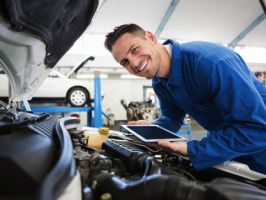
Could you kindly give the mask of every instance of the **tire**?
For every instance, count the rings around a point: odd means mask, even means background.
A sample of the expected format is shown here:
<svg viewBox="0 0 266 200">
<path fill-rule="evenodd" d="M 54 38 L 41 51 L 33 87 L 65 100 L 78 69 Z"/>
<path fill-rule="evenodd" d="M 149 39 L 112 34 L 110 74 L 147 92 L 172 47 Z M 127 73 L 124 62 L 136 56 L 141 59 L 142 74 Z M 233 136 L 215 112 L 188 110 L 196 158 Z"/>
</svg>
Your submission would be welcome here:
<svg viewBox="0 0 266 200">
<path fill-rule="evenodd" d="M 76 107 L 81 107 L 90 104 L 90 95 L 88 91 L 84 88 L 80 87 L 74 87 L 69 90 L 66 97 L 67 102 L 70 103 L 71 106 Z"/>
</svg>

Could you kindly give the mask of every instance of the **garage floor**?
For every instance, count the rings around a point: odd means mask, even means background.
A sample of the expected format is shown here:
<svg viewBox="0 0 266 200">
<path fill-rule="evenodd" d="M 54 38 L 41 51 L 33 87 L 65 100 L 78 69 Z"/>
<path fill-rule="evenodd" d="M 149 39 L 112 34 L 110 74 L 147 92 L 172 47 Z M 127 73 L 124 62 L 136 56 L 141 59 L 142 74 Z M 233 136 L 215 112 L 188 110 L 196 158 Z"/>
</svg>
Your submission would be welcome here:
<svg viewBox="0 0 266 200">
<path fill-rule="evenodd" d="M 199 140 L 206 135 L 206 130 L 201 126 L 194 120 L 192 118 L 191 122 L 192 130 L 192 139 Z"/>
</svg>

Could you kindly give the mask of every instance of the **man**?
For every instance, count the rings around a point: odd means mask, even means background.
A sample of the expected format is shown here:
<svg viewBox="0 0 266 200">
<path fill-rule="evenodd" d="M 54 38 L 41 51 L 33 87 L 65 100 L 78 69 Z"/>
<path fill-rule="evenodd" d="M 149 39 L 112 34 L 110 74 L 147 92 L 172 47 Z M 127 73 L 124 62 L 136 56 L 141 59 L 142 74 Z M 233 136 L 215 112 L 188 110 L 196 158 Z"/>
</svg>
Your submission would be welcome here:
<svg viewBox="0 0 266 200">
<path fill-rule="evenodd" d="M 191 116 L 210 132 L 209 136 L 204 138 L 200 141 L 192 140 L 187 142 L 183 141 L 173 142 L 162 140 L 157 144 L 189 157 L 195 169 L 200 170 L 222 163 L 225 161 L 233 159 L 246 164 L 253 170 L 266 174 L 266 88 L 257 81 L 254 75 L 248 68 L 240 56 L 231 50 L 220 45 L 203 42 L 193 42 L 181 44 L 171 40 L 167 40 L 163 45 L 158 42 L 154 34 L 141 28 L 135 24 L 126 24 L 115 28 L 114 31 L 106 35 L 105 46 L 112 54 L 115 60 L 128 70 L 129 73 L 152 80 L 152 84 L 160 102 L 161 114 L 158 120 L 152 122 L 175 132 L 181 127 L 186 112 Z M 146 121 L 138 121 L 128 122 L 131 124 L 146 124 Z"/>
<path fill-rule="evenodd" d="M 255 75 L 258 80 L 261 81 L 262 84 L 264 80 L 264 73 L 262 72 L 255 72 Z"/>
</svg>

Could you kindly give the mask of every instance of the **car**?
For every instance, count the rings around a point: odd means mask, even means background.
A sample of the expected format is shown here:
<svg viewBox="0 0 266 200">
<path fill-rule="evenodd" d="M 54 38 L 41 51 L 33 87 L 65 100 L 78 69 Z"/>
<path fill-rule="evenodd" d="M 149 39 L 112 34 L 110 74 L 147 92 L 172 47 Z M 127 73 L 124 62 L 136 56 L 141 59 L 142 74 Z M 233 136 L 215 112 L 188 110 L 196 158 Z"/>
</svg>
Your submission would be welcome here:
<svg viewBox="0 0 266 200">
<path fill-rule="evenodd" d="M 159 200 L 163 199 L 172 200 L 196 200 L 232 200 L 265 199 L 266 193 L 266 175 L 255 172 L 237 162 L 229 162 L 201 171 L 196 171 L 188 158 L 166 151 L 153 144 L 144 143 L 123 130 L 115 131 L 100 127 L 80 127 L 80 119 L 73 117 L 60 117 L 46 113 L 35 113 L 29 110 L 18 107 L 15 101 L 31 98 L 60 58 L 89 25 L 98 5 L 98 0 L 65 1 L 61 0 L 30 0 L 26 1 L 0 1 L 0 64 L 9 78 L 12 89 L 11 100 L 7 104 L 0 101 L 0 199 L 41 200 L 111 200 Z M 101 145 L 101 149 L 97 149 L 89 145 L 91 139 L 95 138 L 94 144 L 103 134 L 106 139 Z"/>
<path fill-rule="evenodd" d="M 34 94 L 30 102 L 57 102 L 62 101 L 68 103 L 72 106 L 81 106 L 90 105 L 93 100 L 94 94 L 93 81 L 90 79 L 85 80 L 80 79 L 76 79 L 74 76 L 81 67 L 87 62 L 94 59 L 94 57 L 90 56 L 81 62 L 81 63 L 74 67 L 72 69 L 67 75 L 65 75 L 54 69 L 50 73 L 48 76 Z M 0 82 L 2 83 L 0 86 L 0 97 L 5 101 L 9 95 L 9 89 L 8 78 L 5 73 L 3 69 L 0 69 Z M 103 90 L 102 93 L 103 96 Z"/>
</svg>

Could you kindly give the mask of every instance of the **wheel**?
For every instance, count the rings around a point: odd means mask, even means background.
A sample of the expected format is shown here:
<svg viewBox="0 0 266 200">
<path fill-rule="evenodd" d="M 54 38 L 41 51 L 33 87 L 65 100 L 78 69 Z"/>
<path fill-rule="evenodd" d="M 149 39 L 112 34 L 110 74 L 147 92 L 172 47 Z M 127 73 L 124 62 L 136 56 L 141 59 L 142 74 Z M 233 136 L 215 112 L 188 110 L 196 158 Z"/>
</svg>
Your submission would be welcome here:
<svg viewBox="0 0 266 200">
<path fill-rule="evenodd" d="M 70 89 L 68 93 L 66 98 L 68 103 L 72 106 L 78 107 L 79 106 L 84 106 L 90 103 L 90 96 L 88 92 L 85 88 L 79 87 L 75 87 L 71 89 Z"/>
</svg>

